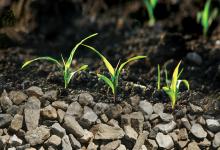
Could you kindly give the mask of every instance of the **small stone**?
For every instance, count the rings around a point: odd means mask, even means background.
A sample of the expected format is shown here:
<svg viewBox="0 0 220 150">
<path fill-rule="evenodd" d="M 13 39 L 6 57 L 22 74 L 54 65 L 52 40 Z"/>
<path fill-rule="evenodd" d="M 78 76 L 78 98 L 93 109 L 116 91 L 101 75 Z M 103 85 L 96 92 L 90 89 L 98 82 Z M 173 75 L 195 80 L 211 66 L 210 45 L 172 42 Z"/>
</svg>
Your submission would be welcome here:
<svg viewBox="0 0 220 150">
<path fill-rule="evenodd" d="M 109 107 L 109 105 L 105 103 L 96 103 L 93 109 L 96 114 L 99 115 L 105 113 L 105 112 Z"/>
<path fill-rule="evenodd" d="M 18 114 L 16 114 L 12 120 L 11 122 L 10 129 L 11 130 L 16 132 L 20 129 L 22 128 L 23 124 L 23 116 Z"/>
<path fill-rule="evenodd" d="M 146 101 L 140 101 L 139 106 L 140 108 L 143 112 L 144 113 L 147 115 L 151 115 L 153 112 L 153 108 L 152 104 L 145 100 Z"/>
<path fill-rule="evenodd" d="M 177 143 L 178 141 L 178 136 L 176 132 L 175 131 L 168 134 L 172 137 L 174 143 Z"/>
<path fill-rule="evenodd" d="M 3 135 L 5 136 L 0 136 L 0 148 L 4 150 L 4 148 L 7 144 L 10 138 L 10 136 L 8 135 Z"/>
<path fill-rule="evenodd" d="M 166 113 L 159 113 L 159 115 L 162 121 L 167 122 L 169 122 L 173 120 L 174 119 L 173 115 Z"/>
<path fill-rule="evenodd" d="M 178 139 L 181 140 L 187 140 L 188 138 L 188 134 L 186 128 L 182 128 L 179 130 Z"/>
<path fill-rule="evenodd" d="M 163 124 L 159 124 L 155 126 L 158 128 L 159 128 L 159 130 L 165 134 L 166 134 L 170 132 L 175 129 L 176 125 L 177 124 L 173 121 L 169 122 L 171 123 Z"/>
<path fill-rule="evenodd" d="M 42 96 L 45 98 L 53 101 L 57 100 L 58 91 L 56 90 L 49 90 L 51 91 L 46 91 L 44 95 Z"/>
<path fill-rule="evenodd" d="M 9 125 L 13 118 L 10 114 L 0 114 L 0 128 L 5 127 L 7 127 Z"/>
<path fill-rule="evenodd" d="M 106 113 L 106 114 L 108 117 L 109 118 L 116 118 L 120 116 L 123 110 L 121 106 L 118 104 L 115 106 L 110 106 Z"/>
<path fill-rule="evenodd" d="M 154 127 L 151 131 L 150 129 L 149 138 L 153 139 L 157 139 L 156 138 L 157 133 L 159 133 L 159 128 L 158 127 Z"/>
<path fill-rule="evenodd" d="M 8 96 L 7 92 L 5 91 L 7 90 L 4 90 L 0 98 L 0 104 L 2 108 L 4 111 L 11 107 L 13 104 L 9 97 Z"/>
<path fill-rule="evenodd" d="M 192 142 L 188 144 L 187 150 L 200 150 L 200 148 L 199 148 L 197 143 L 196 142 Z"/>
<path fill-rule="evenodd" d="M 211 142 L 206 138 L 198 144 L 199 146 L 205 148 L 206 147 L 210 147 L 211 146 Z"/>
<path fill-rule="evenodd" d="M 65 114 L 65 112 L 63 110 L 59 109 L 57 111 L 57 118 L 60 124 L 61 122 L 62 124 Z"/>
<path fill-rule="evenodd" d="M 185 126 L 187 130 L 190 130 L 191 129 L 191 125 L 188 120 L 187 118 L 182 118 L 181 121 L 184 126 L 184 128 Z"/>
<path fill-rule="evenodd" d="M 195 124 L 197 123 L 193 124 L 191 130 L 190 130 L 193 135 L 198 138 L 201 139 L 205 138 L 207 135 L 207 133 L 200 124 Z"/>
<path fill-rule="evenodd" d="M 104 124 L 99 124 L 97 125 L 96 125 L 93 127 L 97 132 L 96 131 L 94 139 L 99 140 L 115 140 L 123 138 L 125 134 L 123 130 L 120 128 L 116 127 L 112 127 L 108 125 Z"/>
<path fill-rule="evenodd" d="M 103 122 L 106 123 L 108 122 L 108 116 L 107 118 L 106 114 L 102 114 L 100 117 Z"/>
<path fill-rule="evenodd" d="M 185 140 L 187 141 L 178 141 L 178 145 L 180 149 L 184 149 L 187 145 L 189 142 L 189 140 Z"/>
<path fill-rule="evenodd" d="M 26 149 L 30 148 L 30 144 L 24 144 L 26 145 L 16 146 L 16 150 L 28 150 Z"/>
<path fill-rule="evenodd" d="M 203 109 L 201 107 L 194 105 L 191 103 L 189 103 L 189 104 L 191 108 L 194 113 L 199 113 L 203 112 Z"/>
<path fill-rule="evenodd" d="M 152 121 L 158 118 L 160 116 L 157 114 L 152 114 L 151 116 L 150 114 L 149 120 Z M 145 117 L 146 121 L 148 117 L 147 118 L 145 114 Z M 148 116 L 149 116 L 149 115 L 148 114 Z"/>
<path fill-rule="evenodd" d="M 188 54 L 187 52 L 186 58 L 187 60 L 196 65 L 201 65 L 202 63 L 202 58 L 198 53 L 194 52 L 189 52 Z"/>
<path fill-rule="evenodd" d="M 156 137 L 156 140 L 160 148 L 169 149 L 173 148 L 174 144 L 172 138 L 168 135 L 164 135 L 164 134 L 159 132 Z"/>
<path fill-rule="evenodd" d="M 220 131 L 220 124 L 218 120 L 212 119 L 207 119 L 206 121 L 208 129 L 213 132 L 216 132 Z"/>
<path fill-rule="evenodd" d="M 127 125 L 128 126 L 124 126 L 125 138 L 131 141 L 133 141 L 133 142 L 137 140 L 138 134 L 131 126 Z"/>
<path fill-rule="evenodd" d="M 115 140 L 117 141 L 113 141 L 105 145 L 101 145 L 100 150 L 114 150 L 118 148 L 120 146 L 121 142 L 120 140 Z"/>
<path fill-rule="evenodd" d="M 67 109 L 69 105 L 64 101 L 54 101 L 52 104 L 53 107 L 57 109 L 67 110 Z"/>
<path fill-rule="evenodd" d="M 72 102 L 69 106 L 66 112 L 66 115 L 69 115 L 75 117 L 76 119 L 81 117 L 82 113 L 83 113 L 83 109 L 79 103 L 77 102 Z"/>
<path fill-rule="evenodd" d="M 147 145 L 146 143 L 147 149 L 153 150 L 157 150 L 158 148 L 158 146 L 155 140 L 149 139 L 147 139 Z"/>
<path fill-rule="evenodd" d="M 158 114 L 163 113 L 164 109 L 164 104 L 160 103 L 156 103 L 155 105 L 154 103 L 153 110 L 156 114 Z"/>
<path fill-rule="evenodd" d="M 201 116 L 200 115 L 197 119 L 197 122 L 202 125 L 204 126 L 206 123 L 205 119 Z"/>
<path fill-rule="evenodd" d="M 125 114 L 130 114 L 132 111 L 132 106 L 126 102 L 124 100 L 121 104 L 122 108 L 122 113 Z"/>
<path fill-rule="evenodd" d="M 14 135 L 12 136 L 11 136 L 8 143 L 12 146 L 18 146 L 22 145 L 23 141 L 20 139 L 15 135 Z"/>
<path fill-rule="evenodd" d="M 72 148 L 68 135 L 65 135 L 62 139 L 62 150 L 72 150 Z"/>
<path fill-rule="evenodd" d="M 81 147 L 81 145 L 79 141 L 71 134 L 69 134 L 69 138 L 71 145 L 73 149 L 80 149 Z"/>
<path fill-rule="evenodd" d="M 22 102 L 27 100 L 28 96 L 21 91 L 12 91 L 9 93 L 9 97 L 13 102 L 14 104 L 18 105 L 22 103 Z"/>
<path fill-rule="evenodd" d="M 26 91 L 29 96 L 33 96 L 40 97 L 44 95 L 42 89 L 40 87 L 34 86 L 30 86 L 32 87 L 29 87 Z"/>
<path fill-rule="evenodd" d="M 49 105 L 45 107 L 41 110 L 41 116 L 42 116 L 47 119 L 51 119 L 52 120 L 57 118 L 57 113 L 55 108 L 50 105 Z"/>
<path fill-rule="evenodd" d="M 214 148 L 216 148 L 220 147 L 220 132 L 219 132 L 217 133 L 216 133 L 214 137 L 213 144 L 212 144 Z"/>
<path fill-rule="evenodd" d="M 44 143 L 48 146 L 52 146 L 56 147 L 60 145 L 61 143 L 61 138 L 60 137 L 56 135 L 53 135 Z"/>
<path fill-rule="evenodd" d="M 141 150 L 147 150 L 147 147 L 144 145 L 142 145 L 140 149 Z"/>
<path fill-rule="evenodd" d="M 88 93 L 83 93 L 79 94 L 79 95 L 78 99 L 80 104 L 83 106 L 91 105 L 92 104 L 94 100 L 92 95 Z"/>
<path fill-rule="evenodd" d="M 141 133 L 143 131 L 144 117 L 142 113 L 140 112 L 134 112 L 130 114 L 130 121 L 131 127 L 135 129 L 136 132 Z"/>
<path fill-rule="evenodd" d="M 112 119 L 108 121 L 107 124 L 113 127 L 120 127 L 118 121 L 114 119 Z"/>
<path fill-rule="evenodd" d="M 84 132 L 83 138 L 82 136 L 79 140 L 81 143 L 86 143 L 92 139 L 93 139 L 94 135 L 93 137 L 93 133 L 85 129 Z"/>
<path fill-rule="evenodd" d="M 149 133 L 147 131 L 143 131 L 143 133 L 139 133 L 141 134 L 137 137 L 139 138 L 137 139 L 135 144 L 132 150 L 140 150 L 142 146 L 143 145 L 144 145 L 146 139 Z"/>
<path fill-rule="evenodd" d="M 136 106 L 139 105 L 140 99 L 141 98 L 137 95 L 130 97 L 130 101 L 132 106 Z"/>
<path fill-rule="evenodd" d="M 29 98 L 25 105 L 24 112 L 26 126 L 28 130 L 33 130 L 37 128 L 39 123 L 40 115 L 40 107 L 41 103 L 40 100 L 35 97 L 29 97 Z"/>
<path fill-rule="evenodd" d="M 20 105 L 20 106 L 13 105 L 9 107 L 6 111 L 7 114 L 11 114 L 13 116 L 17 114 L 23 114 L 24 107 Z"/>
<path fill-rule="evenodd" d="M 127 150 L 125 146 L 126 145 L 120 144 L 118 148 L 115 150 Z"/>
<path fill-rule="evenodd" d="M 62 126 L 61 127 L 59 123 L 54 123 L 51 127 L 51 132 L 56 135 L 60 137 L 61 139 L 65 134 L 66 136 L 66 131 Z"/>
<path fill-rule="evenodd" d="M 63 126 L 69 133 L 74 135 L 77 139 L 78 138 L 84 137 L 83 136 L 85 133 L 83 129 L 75 119 L 73 116 L 66 115 L 64 118 L 64 122 Z"/>
<path fill-rule="evenodd" d="M 36 129 L 29 131 L 26 132 L 25 137 L 26 141 L 29 143 L 30 143 L 31 146 L 35 146 L 36 145 L 41 144 L 45 141 L 50 137 L 50 129 L 49 129 L 45 126 L 39 126 L 41 127 L 37 127 Z"/>
<path fill-rule="evenodd" d="M 90 142 L 86 150 L 97 150 L 98 148 L 99 147 L 92 142 Z"/>
<path fill-rule="evenodd" d="M 88 128 L 93 124 L 95 123 L 98 118 L 98 117 L 94 112 L 92 109 L 87 106 L 84 106 L 84 112 L 80 120 L 80 123 L 83 127 Z"/>
</svg>

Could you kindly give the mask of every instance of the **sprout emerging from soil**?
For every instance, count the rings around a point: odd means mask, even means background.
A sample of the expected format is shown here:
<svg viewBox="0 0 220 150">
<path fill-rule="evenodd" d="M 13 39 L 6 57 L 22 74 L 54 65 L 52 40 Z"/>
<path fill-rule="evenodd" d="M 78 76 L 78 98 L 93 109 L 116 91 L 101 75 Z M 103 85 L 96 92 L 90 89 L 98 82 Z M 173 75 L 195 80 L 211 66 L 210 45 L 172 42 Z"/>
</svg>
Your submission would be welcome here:
<svg viewBox="0 0 220 150">
<path fill-rule="evenodd" d="M 189 84 L 187 80 L 179 80 L 179 78 L 183 70 L 184 69 L 182 69 L 179 74 L 178 71 L 179 73 L 179 67 L 181 63 L 181 60 L 176 67 L 173 73 L 171 84 L 169 81 L 167 75 L 167 71 L 165 71 L 166 79 L 166 86 L 165 86 L 162 88 L 169 97 L 171 101 L 172 109 L 174 109 L 176 102 L 177 99 L 179 95 L 179 88 L 181 83 L 183 83 L 189 91 Z"/>
<path fill-rule="evenodd" d="M 139 56 L 133 57 L 129 59 L 125 62 L 120 65 L 120 60 L 118 63 L 115 69 L 113 67 L 107 59 L 99 52 L 94 48 L 90 46 L 83 44 L 81 45 L 83 45 L 88 48 L 89 48 L 100 56 L 105 65 L 109 72 L 111 78 L 110 79 L 104 75 L 100 74 L 98 74 L 96 75 L 100 78 L 99 79 L 103 80 L 106 84 L 107 85 L 110 87 L 114 96 L 114 101 L 116 101 L 117 94 L 117 90 L 118 84 L 119 76 L 122 70 L 129 62 L 141 59 L 146 58 L 146 56 Z"/>
<path fill-rule="evenodd" d="M 93 34 L 85 38 L 78 43 L 76 45 L 72 50 L 69 57 L 67 61 L 66 62 L 62 56 L 61 54 L 62 62 L 62 64 L 57 60 L 51 57 L 45 56 L 47 57 L 39 57 L 35 59 L 31 60 L 28 61 L 23 64 L 22 69 L 28 65 L 36 61 L 41 60 L 45 60 L 50 61 L 56 64 L 58 68 L 59 68 L 63 75 L 64 85 L 65 88 L 67 88 L 67 87 L 75 73 L 80 72 L 78 71 L 82 71 L 86 69 L 87 69 L 88 65 L 84 65 L 79 68 L 78 69 L 74 71 L 75 70 L 72 70 L 71 66 L 74 55 L 79 46 L 83 44 L 83 42 L 84 42 L 89 39 L 97 35 L 97 33 Z"/>
<path fill-rule="evenodd" d="M 197 13 L 197 21 L 199 24 L 200 22 L 203 28 L 203 35 L 206 36 L 207 36 L 208 30 L 212 23 L 216 18 L 218 14 L 218 9 L 216 8 L 215 7 L 212 11 L 211 8 L 211 0 L 207 0 L 205 4 L 204 9 L 202 11 Z"/>
<path fill-rule="evenodd" d="M 149 17 L 149 26 L 153 26 L 155 24 L 155 20 L 156 20 L 154 16 L 154 10 L 158 2 L 158 0 L 144 0 L 145 5 L 147 9 Z"/>
</svg>

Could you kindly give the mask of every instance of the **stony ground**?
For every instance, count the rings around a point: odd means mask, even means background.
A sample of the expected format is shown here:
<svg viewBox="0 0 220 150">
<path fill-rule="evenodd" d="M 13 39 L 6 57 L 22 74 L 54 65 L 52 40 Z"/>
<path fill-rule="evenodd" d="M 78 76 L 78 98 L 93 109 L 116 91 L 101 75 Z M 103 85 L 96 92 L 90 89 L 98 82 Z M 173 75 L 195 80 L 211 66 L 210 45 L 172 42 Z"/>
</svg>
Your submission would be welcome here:
<svg viewBox="0 0 220 150">
<path fill-rule="evenodd" d="M 25 90 L 21 91 L 5 91 L 1 94 L 0 103 L 0 149 L 17 150 L 33 150 L 37 149 L 42 150 L 46 149 L 51 150 L 75 150 L 79 149 L 86 150 L 122 150 L 131 149 L 135 150 L 178 149 L 192 150 L 207 149 L 216 149 L 220 150 L 220 121 L 209 115 L 203 113 L 203 109 L 190 103 L 188 107 L 184 107 L 174 115 L 169 113 L 165 113 L 164 105 L 160 103 L 153 104 L 144 99 L 142 99 L 138 96 L 131 96 L 128 101 L 124 101 L 119 104 L 112 104 L 100 102 L 96 103 L 93 96 L 89 92 L 84 92 L 78 95 L 69 93 L 66 97 L 61 97 L 58 90 L 42 91 L 41 87 L 32 86 Z"/>
</svg>

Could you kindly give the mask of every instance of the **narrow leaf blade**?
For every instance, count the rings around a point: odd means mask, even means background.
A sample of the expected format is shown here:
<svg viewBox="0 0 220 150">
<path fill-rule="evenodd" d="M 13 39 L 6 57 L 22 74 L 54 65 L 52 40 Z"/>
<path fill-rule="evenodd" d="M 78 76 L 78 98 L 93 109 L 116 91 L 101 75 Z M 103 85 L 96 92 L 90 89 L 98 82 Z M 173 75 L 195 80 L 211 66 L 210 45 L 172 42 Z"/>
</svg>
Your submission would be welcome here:
<svg viewBox="0 0 220 150">
<path fill-rule="evenodd" d="M 112 93 L 115 94 L 115 88 L 111 80 L 105 76 L 100 74 L 97 74 L 98 77 L 102 80 L 112 89 Z"/>
</svg>

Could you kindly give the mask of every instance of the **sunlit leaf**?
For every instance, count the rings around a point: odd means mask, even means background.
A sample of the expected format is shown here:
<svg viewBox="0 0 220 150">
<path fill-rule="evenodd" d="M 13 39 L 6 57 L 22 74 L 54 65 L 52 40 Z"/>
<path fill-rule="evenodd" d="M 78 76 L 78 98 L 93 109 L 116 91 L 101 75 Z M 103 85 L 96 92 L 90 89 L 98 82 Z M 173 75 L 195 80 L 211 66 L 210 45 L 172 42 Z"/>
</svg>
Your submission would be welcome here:
<svg viewBox="0 0 220 150">
<path fill-rule="evenodd" d="M 189 91 L 190 87 L 189 84 L 187 80 L 178 80 L 177 85 L 178 90 L 181 83 L 183 83 Z"/>
<path fill-rule="evenodd" d="M 115 94 L 115 88 L 111 80 L 105 76 L 100 74 L 97 74 L 98 77 L 102 80 L 112 89 L 112 93 Z"/>
<path fill-rule="evenodd" d="M 181 61 L 180 61 L 176 67 L 173 73 L 171 84 L 171 87 L 170 87 L 174 92 L 175 94 L 176 92 L 176 88 L 178 77 L 178 72 Z"/>
</svg>

